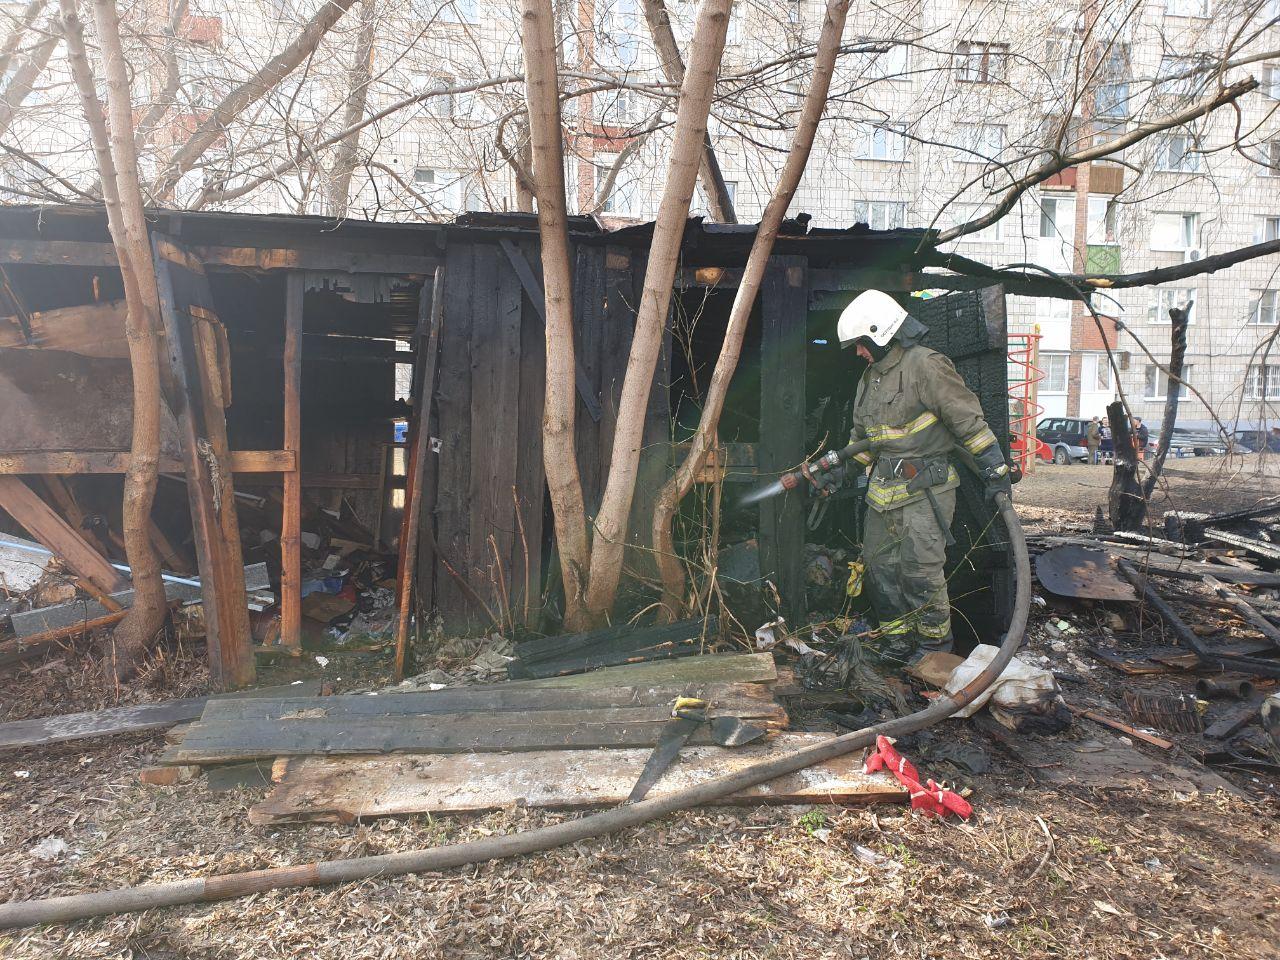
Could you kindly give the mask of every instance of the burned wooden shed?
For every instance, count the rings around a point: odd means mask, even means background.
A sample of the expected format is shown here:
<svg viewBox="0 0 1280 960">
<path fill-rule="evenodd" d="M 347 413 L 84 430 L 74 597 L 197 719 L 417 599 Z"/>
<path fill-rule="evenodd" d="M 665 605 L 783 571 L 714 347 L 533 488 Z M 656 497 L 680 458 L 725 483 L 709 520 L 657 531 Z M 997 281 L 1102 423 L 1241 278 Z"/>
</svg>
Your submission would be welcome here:
<svg viewBox="0 0 1280 960">
<path fill-rule="evenodd" d="M 467 214 L 452 224 L 389 224 L 307 217 L 152 211 L 150 219 L 165 308 L 171 372 L 188 377 L 184 393 L 201 401 L 168 418 L 161 469 L 179 478 L 161 498 L 190 504 L 196 523 L 158 523 L 156 534 L 167 560 L 234 590 L 241 559 L 264 559 L 280 587 L 282 645 L 298 646 L 303 507 L 358 521 L 383 547 L 395 549 L 405 485 L 404 422 L 421 387 L 397 389 L 397 371 L 422 370 L 436 274 L 441 304 L 425 461 L 416 579 L 421 610 L 436 610 L 451 630 L 485 626 L 497 604 L 532 625 L 556 593 L 556 566 L 541 447 L 544 338 L 536 220 L 520 214 Z M 66 479 L 123 473 L 130 433 L 129 368 L 123 337 L 120 277 L 100 207 L 10 207 L 0 209 L 0 474 L 22 477 L 75 526 L 76 496 L 64 496 Z M 834 334 L 838 311 L 864 288 L 907 293 L 929 284 L 913 267 L 922 231 L 818 230 L 797 223 L 780 237 L 752 321 L 708 480 L 743 484 L 784 471 L 846 436 L 858 361 L 839 350 Z M 754 228 L 688 222 L 666 338 L 650 401 L 633 519 L 631 571 L 644 578 L 652 501 L 696 419 Z M 652 225 L 608 226 L 589 217 L 571 220 L 578 373 L 577 452 L 589 513 L 602 491 Z M 931 326 L 930 344 L 948 354 L 981 397 L 993 430 L 1007 435 L 1006 338 L 1002 291 L 987 287 L 916 301 L 915 310 Z M 737 515 L 730 526 L 755 545 L 754 575 L 775 583 L 793 623 L 805 616 L 805 540 L 855 543 L 857 518 L 852 505 L 838 502 L 810 531 L 802 499 L 792 496 Z M 1001 619 L 1007 606 L 1008 559 L 988 531 L 991 515 L 973 483 L 965 485 L 957 515 L 954 596 L 972 623 Z M 279 520 L 278 536 L 242 544 L 234 513 L 247 494 Z M 222 509 L 202 518 L 191 475 L 207 494 L 217 487 Z"/>
</svg>

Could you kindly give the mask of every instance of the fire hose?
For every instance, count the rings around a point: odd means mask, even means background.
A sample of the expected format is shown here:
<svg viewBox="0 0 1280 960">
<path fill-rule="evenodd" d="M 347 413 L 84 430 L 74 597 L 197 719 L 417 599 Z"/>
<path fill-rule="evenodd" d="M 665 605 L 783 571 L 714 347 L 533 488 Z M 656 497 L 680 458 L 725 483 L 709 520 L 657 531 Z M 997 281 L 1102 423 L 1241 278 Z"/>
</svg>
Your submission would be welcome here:
<svg viewBox="0 0 1280 960">
<path fill-rule="evenodd" d="M 1021 645 L 1027 622 L 1030 598 L 1030 567 L 1025 539 L 1008 495 L 999 491 L 994 500 L 1007 531 L 1016 571 L 1016 593 L 1010 624 L 996 655 L 984 670 L 956 694 L 939 696 L 921 711 L 791 752 L 681 791 L 545 827 L 448 846 L 351 859 L 329 861 L 161 883 L 24 902 L 0 903 L 0 929 L 78 920 L 96 916 L 236 898 L 275 889 L 306 887 L 441 870 L 532 854 L 644 824 L 666 814 L 705 804 L 756 785 L 875 744 L 878 736 L 901 738 L 944 720 L 979 696 L 1000 676 Z M 847 447 L 840 455 L 857 453 Z"/>
</svg>

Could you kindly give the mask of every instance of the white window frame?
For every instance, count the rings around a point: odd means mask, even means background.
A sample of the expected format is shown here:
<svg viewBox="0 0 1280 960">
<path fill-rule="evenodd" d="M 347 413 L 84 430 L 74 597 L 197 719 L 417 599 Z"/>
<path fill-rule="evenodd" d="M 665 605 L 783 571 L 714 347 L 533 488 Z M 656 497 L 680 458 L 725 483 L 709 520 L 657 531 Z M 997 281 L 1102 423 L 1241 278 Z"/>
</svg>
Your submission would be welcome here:
<svg viewBox="0 0 1280 960">
<path fill-rule="evenodd" d="M 431 166 L 424 164 L 417 164 L 413 172 L 413 181 L 419 192 L 433 202 L 449 212 L 460 211 L 460 201 L 462 197 L 462 174 L 456 169 Z M 430 179 L 420 179 L 420 174 L 430 173 Z M 431 189 L 420 189 L 422 185 Z"/>
<path fill-rule="evenodd" d="M 1167 397 L 1168 375 L 1155 364 L 1145 364 L 1144 369 L 1144 400 L 1153 401 L 1165 401 Z M 1189 394 L 1188 384 L 1192 384 L 1195 364 L 1184 364 L 1178 388 L 1179 400 L 1186 399 Z"/>
<path fill-rule="evenodd" d="M 1244 400 L 1249 401 L 1265 401 L 1280 400 L 1280 364 L 1250 364 L 1247 368 L 1244 387 Z"/>
<path fill-rule="evenodd" d="M 892 44 L 889 49 L 881 53 L 866 54 L 866 68 L 870 77 L 879 80 L 909 80 L 905 74 L 910 70 L 911 56 L 911 47 L 906 44 Z"/>
<path fill-rule="evenodd" d="M 1266 155 L 1262 175 L 1269 177 L 1280 177 L 1280 140 L 1271 140 L 1266 143 Z"/>
<path fill-rule="evenodd" d="M 1262 77 L 1259 92 L 1271 100 L 1280 99 L 1280 64 L 1265 64 L 1261 71 Z"/>
<path fill-rule="evenodd" d="M 1152 231 L 1150 247 L 1152 251 L 1165 252 L 1184 252 L 1198 246 L 1200 216 L 1199 212 L 1179 211 L 1160 211 L 1153 214 Z M 1181 219 L 1178 229 L 1179 237 L 1176 246 L 1157 246 L 1155 234 L 1156 217 L 1176 217 Z"/>
<path fill-rule="evenodd" d="M 965 163 L 978 164 L 986 164 L 998 159 L 1004 152 L 1007 142 L 1007 126 L 1003 124 L 987 123 L 962 123 L 957 125 L 960 136 L 961 161 Z"/>
<path fill-rule="evenodd" d="M 468 24 L 473 25 L 479 23 L 478 0 L 444 0 L 439 7 L 438 20 L 443 23 L 456 24 Z"/>
<path fill-rule="evenodd" d="M 1256 289 L 1251 291 L 1252 298 L 1247 323 L 1251 326 L 1276 326 L 1280 319 L 1280 289 Z"/>
<path fill-rule="evenodd" d="M 456 94 L 450 93 L 446 95 L 430 97 L 421 101 L 423 113 L 432 118 L 442 120 L 450 119 L 458 115 L 460 97 Z M 425 93 L 435 90 L 447 90 L 457 85 L 457 79 L 451 75 L 434 70 L 415 70 L 413 74 L 414 87 L 418 93 Z"/>
<path fill-rule="evenodd" d="M 906 225 L 907 205 L 905 201 L 885 200 L 859 200 L 853 202 L 853 222 L 865 223 L 874 230 L 902 229 Z"/>
<path fill-rule="evenodd" d="M 1280 216 L 1270 215 L 1260 215 L 1257 219 L 1254 239 L 1256 243 L 1266 242 L 1280 239 Z"/>
<path fill-rule="evenodd" d="M 1119 245 L 1118 217 L 1118 204 L 1113 197 L 1107 196 L 1089 195 L 1086 222 L 1086 243 L 1090 245 Z"/>
<path fill-rule="evenodd" d="M 1197 150 L 1197 139 L 1190 133 L 1173 133 L 1163 135 L 1156 140 L 1156 170 L 1163 172 L 1195 173 L 1201 169 L 1201 155 Z"/>
<path fill-rule="evenodd" d="M 1212 9 L 1211 0 L 1165 0 L 1165 15 L 1172 16 L 1201 19 L 1207 19 L 1211 14 Z"/>
<path fill-rule="evenodd" d="M 961 41 L 957 47 L 957 56 L 959 63 L 957 78 L 960 82 L 973 83 L 993 83 L 1002 82 L 1006 77 L 1010 46 L 1006 43 L 987 41 Z"/>
<path fill-rule="evenodd" d="M 1040 382 L 1038 390 L 1039 394 L 1053 395 L 1066 394 L 1069 390 L 1070 372 L 1070 355 L 1066 353 L 1042 353 L 1039 358 L 1040 368 L 1044 376 Z M 1061 365 L 1061 387 L 1056 386 L 1055 382 L 1059 360 Z"/>
<path fill-rule="evenodd" d="M 1167 312 L 1172 307 L 1181 307 L 1189 302 L 1193 305 L 1188 320 L 1188 325 L 1194 325 L 1199 317 L 1199 299 L 1197 287 L 1157 287 L 1152 290 L 1152 297 L 1148 303 L 1148 323 L 1152 325 L 1172 325 Z"/>
<path fill-rule="evenodd" d="M 861 147 L 861 159 L 881 162 L 906 163 L 906 148 L 905 125 L 897 123 L 876 124 L 864 122 L 862 126 Z M 885 155 L 876 156 L 878 140 Z"/>
<path fill-rule="evenodd" d="M 1074 234 L 1074 212 L 1075 198 L 1074 194 L 1063 196 L 1050 195 L 1042 193 L 1040 197 L 1040 215 L 1037 236 L 1042 239 L 1050 239 L 1062 242 L 1070 242 Z M 1046 223 L 1051 223 L 1054 228 L 1051 232 L 1046 233 Z M 1071 217 L 1065 216 L 1064 210 L 1071 210 Z"/>
</svg>

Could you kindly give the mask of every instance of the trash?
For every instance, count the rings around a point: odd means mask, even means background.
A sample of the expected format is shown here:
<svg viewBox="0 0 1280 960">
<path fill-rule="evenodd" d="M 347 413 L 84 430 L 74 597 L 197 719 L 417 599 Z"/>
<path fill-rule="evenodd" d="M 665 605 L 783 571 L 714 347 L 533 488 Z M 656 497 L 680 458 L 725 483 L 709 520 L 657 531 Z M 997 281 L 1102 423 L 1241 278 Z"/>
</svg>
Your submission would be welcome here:
<svg viewBox="0 0 1280 960">
<path fill-rule="evenodd" d="M 329 664 L 330 660 L 322 655 L 315 656 L 315 660 L 320 667 L 324 668 Z"/>
<path fill-rule="evenodd" d="M 57 859 L 68 851 L 69 847 L 64 840 L 54 837 L 47 837 L 30 850 L 29 854 L 41 860 L 50 861 Z"/>
<path fill-rule="evenodd" d="M 780 644 L 794 651 L 801 656 L 818 653 L 802 640 L 786 633 L 786 622 L 784 618 L 779 617 L 773 621 L 764 624 L 755 631 L 756 645 L 757 650 L 769 650 Z"/>
<path fill-rule="evenodd" d="M 1070 726 L 1070 716 L 1057 683 L 1051 672 L 1031 665 L 1016 656 L 994 684 L 956 714 L 960 717 L 970 717 L 984 706 L 989 706 L 992 714 L 1003 726 L 1021 732 L 1054 733 Z M 995 646 L 980 644 L 951 674 L 944 688 L 947 693 L 954 694 L 963 688 L 989 664 L 999 651 Z"/>
</svg>

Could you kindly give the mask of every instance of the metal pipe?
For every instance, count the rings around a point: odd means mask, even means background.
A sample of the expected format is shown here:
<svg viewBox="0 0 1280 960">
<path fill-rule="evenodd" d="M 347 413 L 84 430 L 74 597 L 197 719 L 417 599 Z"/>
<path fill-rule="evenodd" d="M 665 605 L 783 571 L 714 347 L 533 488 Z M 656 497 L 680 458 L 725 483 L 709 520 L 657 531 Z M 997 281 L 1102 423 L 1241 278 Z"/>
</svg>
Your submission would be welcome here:
<svg viewBox="0 0 1280 960">
<path fill-rule="evenodd" d="M 673 812 L 704 804 L 744 789 L 875 744 L 877 736 L 903 737 L 944 720 L 982 694 L 1001 674 L 1021 645 L 1029 615 L 1030 569 L 1026 543 L 1011 503 L 1005 493 L 996 493 L 996 504 L 1008 531 L 1016 568 L 1016 591 L 1012 620 L 996 656 L 970 683 L 953 695 L 941 695 L 921 711 L 827 741 L 701 784 L 681 792 L 619 806 L 600 813 L 528 831 L 444 847 L 153 884 L 115 890 L 0 905 L 0 929 L 76 920 L 97 916 L 235 898 L 274 889 L 311 886 L 446 869 L 534 853 L 634 827 Z"/>
</svg>

